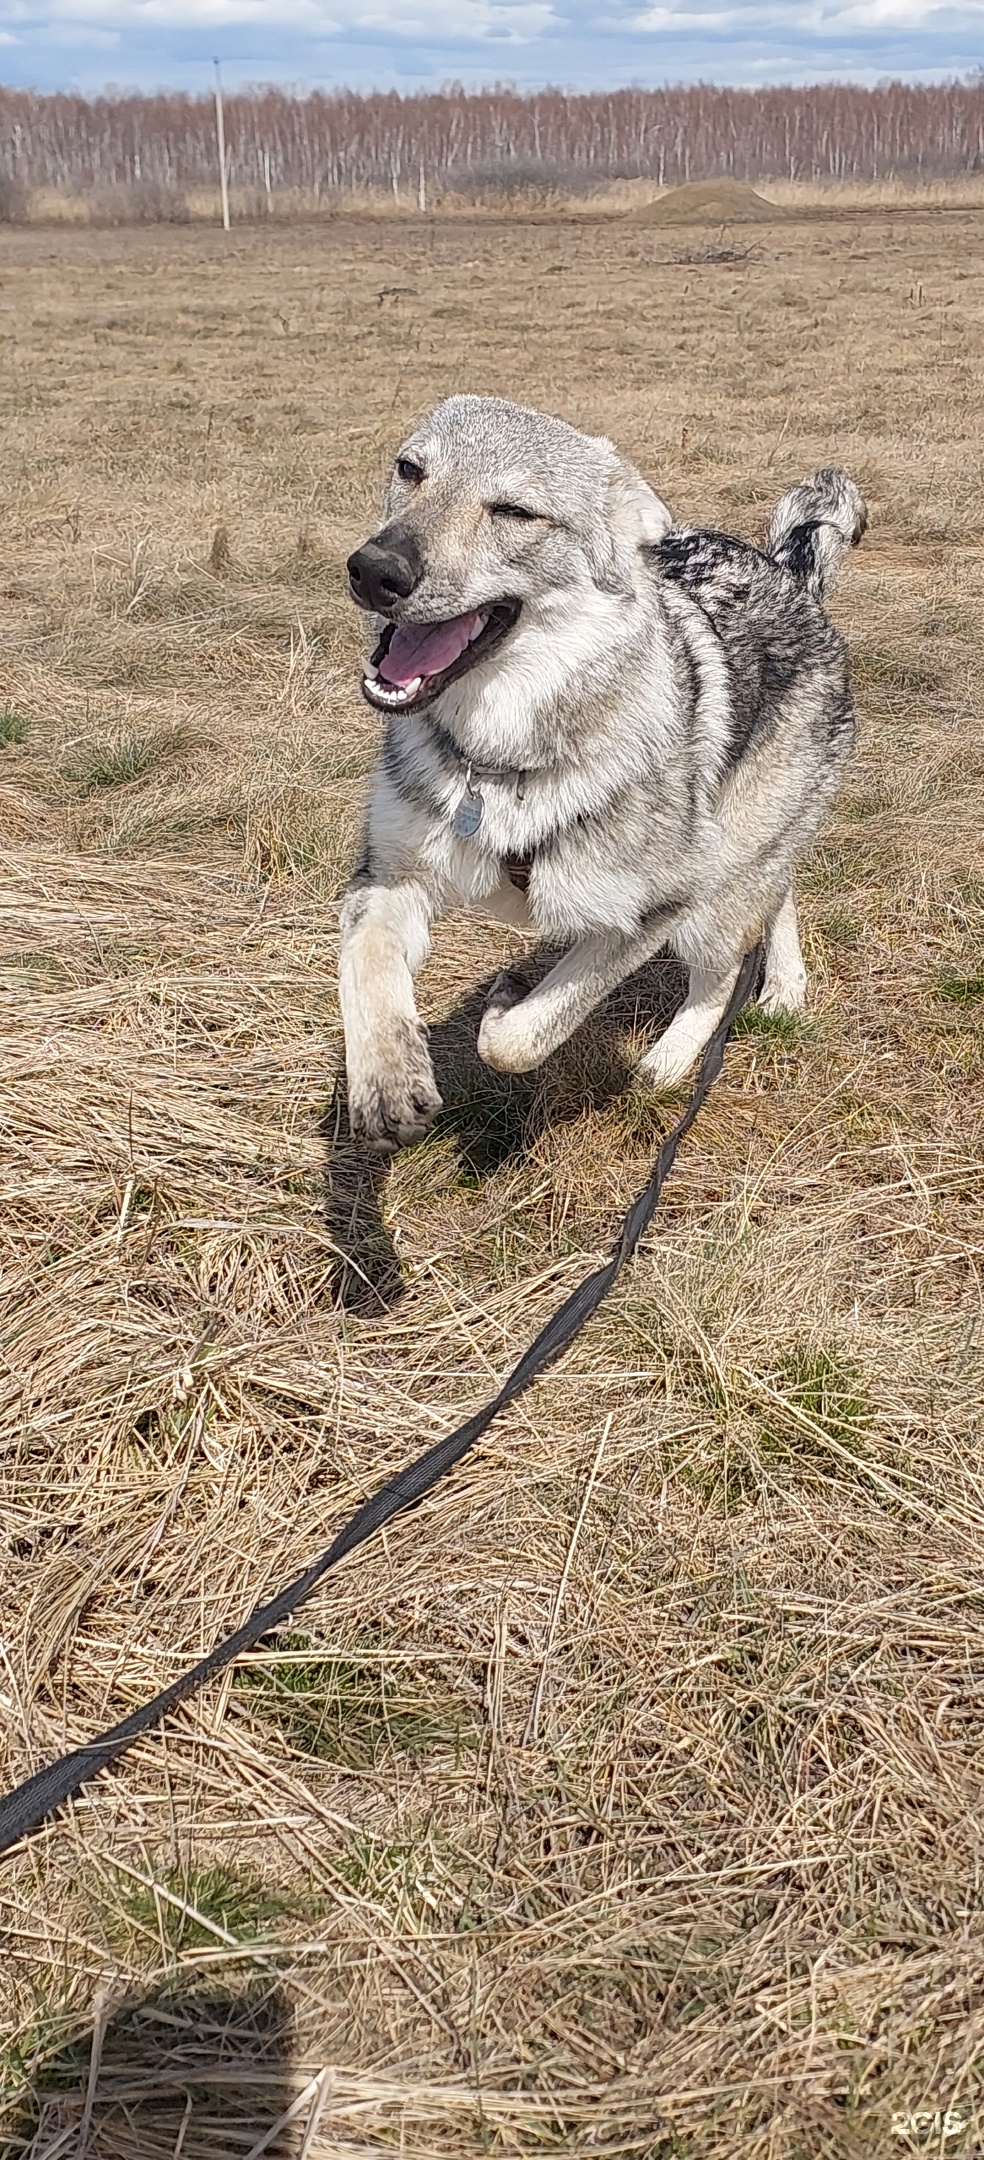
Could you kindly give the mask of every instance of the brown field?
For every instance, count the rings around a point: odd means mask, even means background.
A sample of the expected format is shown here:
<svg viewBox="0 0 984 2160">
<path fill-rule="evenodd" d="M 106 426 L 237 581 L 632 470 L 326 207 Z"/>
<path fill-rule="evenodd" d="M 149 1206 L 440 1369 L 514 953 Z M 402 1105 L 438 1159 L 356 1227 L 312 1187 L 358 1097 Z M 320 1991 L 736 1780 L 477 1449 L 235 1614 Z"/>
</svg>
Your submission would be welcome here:
<svg viewBox="0 0 984 2160">
<path fill-rule="evenodd" d="M 597 219 L 354 220 L 264 229 L 0 233 L 3 1132 L 3 1777 L 9 1784 L 154 1692 L 319 1550 L 364 1493 L 477 1402 L 606 1243 L 674 1111 L 625 1089 L 625 1041 L 679 985 L 659 967 L 529 1083 L 497 1081 L 472 1050 L 482 986 L 512 948 L 504 931 L 445 924 L 422 986 L 448 1109 L 437 1134 L 380 1176 L 354 1158 L 336 1114 L 335 899 L 354 845 L 377 725 L 356 694 L 359 626 L 344 596 L 343 556 L 368 527 L 389 452 L 416 411 L 456 386 L 501 391 L 613 434 L 685 516 L 759 532 L 774 497 L 817 462 L 843 461 L 868 493 L 873 524 L 834 601 L 854 648 L 862 743 L 837 821 L 802 883 L 813 1005 L 803 1024 L 745 1023 L 641 1256 L 577 1347 L 423 1509 L 343 1568 L 286 1633 L 148 1739 L 0 1873 L 3 2152 L 128 2160 L 602 2154 L 681 2160 L 785 2160 L 984 2151 L 984 1472 L 982 1390 L 984 867 L 982 384 L 984 211 L 852 208 L 721 236 Z"/>
</svg>

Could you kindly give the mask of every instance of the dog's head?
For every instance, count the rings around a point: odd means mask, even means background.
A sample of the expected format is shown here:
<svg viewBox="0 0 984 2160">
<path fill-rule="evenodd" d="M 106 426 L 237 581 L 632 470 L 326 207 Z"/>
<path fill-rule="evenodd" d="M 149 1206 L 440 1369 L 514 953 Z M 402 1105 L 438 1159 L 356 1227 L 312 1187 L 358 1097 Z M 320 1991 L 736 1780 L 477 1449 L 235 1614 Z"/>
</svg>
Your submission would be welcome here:
<svg viewBox="0 0 984 2160">
<path fill-rule="evenodd" d="M 657 542 L 673 523 L 668 508 L 606 438 L 585 436 L 561 421 L 503 400 L 461 394 L 445 401 L 419 423 L 401 447 L 391 473 L 383 527 L 348 559 L 350 587 L 357 604 L 381 620 L 381 636 L 362 683 L 368 702 L 385 711 L 421 710 L 451 683 L 491 656 L 525 615 L 549 622 L 559 602 L 576 605 L 579 592 L 633 593 L 640 573 L 639 550 Z"/>
</svg>

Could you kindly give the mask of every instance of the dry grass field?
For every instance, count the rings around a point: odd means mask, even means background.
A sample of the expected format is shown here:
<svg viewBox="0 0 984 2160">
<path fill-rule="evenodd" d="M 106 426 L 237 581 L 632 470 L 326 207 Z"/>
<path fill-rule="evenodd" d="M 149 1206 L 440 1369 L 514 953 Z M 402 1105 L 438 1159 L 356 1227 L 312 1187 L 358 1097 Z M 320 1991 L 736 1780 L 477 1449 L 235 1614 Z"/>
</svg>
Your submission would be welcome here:
<svg viewBox="0 0 984 2160">
<path fill-rule="evenodd" d="M 499 1081 L 473 1054 L 482 987 L 513 947 L 501 929 L 445 924 L 422 985 L 447 1106 L 439 1131 L 382 1174 L 354 1156 L 336 1097 L 335 902 L 355 841 L 377 724 L 356 693 L 360 633 L 341 572 L 405 423 L 455 386 L 501 391 L 613 434 L 684 516 L 760 533 L 774 497 L 818 462 L 844 462 L 868 494 L 873 523 L 834 600 L 855 652 L 861 746 L 838 817 L 802 884 L 813 1003 L 802 1024 L 746 1021 L 635 1266 L 577 1346 L 426 1505 L 345 1566 L 285 1632 L 143 1743 L 0 1872 L 0 2151 L 37 2160 L 301 2160 L 585 2153 L 681 2160 L 821 2160 L 984 2152 L 984 1160 L 983 210 L 853 205 L 726 234 L 599 218 L 342 219 L 266 230 L 12 230 L 0 235 L 0 803 L 2 807 L 2 1772 L 7 1785 L 156 1691 L 315 1553 L 370 1488 L 476 1404 L 605 1244 L 675 1111 L 626 1088 L 626 1043 L 680 987 L 656 966 L 538 1077 Z"/>
</svg>

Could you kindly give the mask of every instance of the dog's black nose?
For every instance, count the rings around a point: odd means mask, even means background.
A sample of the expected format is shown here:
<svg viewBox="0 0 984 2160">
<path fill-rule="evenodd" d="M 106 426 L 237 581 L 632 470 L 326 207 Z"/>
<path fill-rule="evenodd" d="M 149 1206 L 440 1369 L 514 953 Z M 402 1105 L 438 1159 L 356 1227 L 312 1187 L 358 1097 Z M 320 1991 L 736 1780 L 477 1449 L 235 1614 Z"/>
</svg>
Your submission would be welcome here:
<svg viewBox="0 0 984 2160">
<path fill-rule="evenodd" d="M 416 546 L 408 535 L 399 539 L 384 535 L 379 540 L 369 540 L 348 559 L 347 568 L 353 597 L 361 607 L 377 612 L 388 612 L 400 601 L 408 598 L 420 580 L 423 566 Z"/>
</svg>

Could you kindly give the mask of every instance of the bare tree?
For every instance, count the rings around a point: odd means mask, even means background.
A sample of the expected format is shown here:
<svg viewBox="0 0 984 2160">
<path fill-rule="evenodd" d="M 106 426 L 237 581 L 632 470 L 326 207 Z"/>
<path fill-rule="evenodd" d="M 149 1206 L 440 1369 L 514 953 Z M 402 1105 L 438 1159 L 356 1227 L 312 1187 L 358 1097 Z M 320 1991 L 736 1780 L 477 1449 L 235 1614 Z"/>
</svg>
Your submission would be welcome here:
<svg viewBox="0 0 984 2160">
<path fill-rule="evenodd" d="M 434 94 L 316 92 L 300 99 L 273 87 L 224 97 L 226 163 L 229 183 L 254 186 L 259 172 L 268 204 L 276 187 L 316 192 L 380 188 L 425 203 L 461 173 L 520 167 L 561 179 L 565 172 L 595 179 L 643 174 L 665 184 L 724 175 L 753 181 L 774 178 L 822 180 L 952 176 L 980 169 L 984 160 L 984 69 L 963 81 L 932 85 L 890 83 L 871 90 L 845 84 L 741 90 L 704 85 L 572 95 L 553 89 L 526 95 L 505 86 L 473 94 L 456 85 Z M 215 111 L 211 97 L 107 95 L 96 98 L 0 89 L 0 178 L 21 189 L 51 185 L 77 191 L 134 184 L 175 190 L 216 183 Z"/>
</svg>

